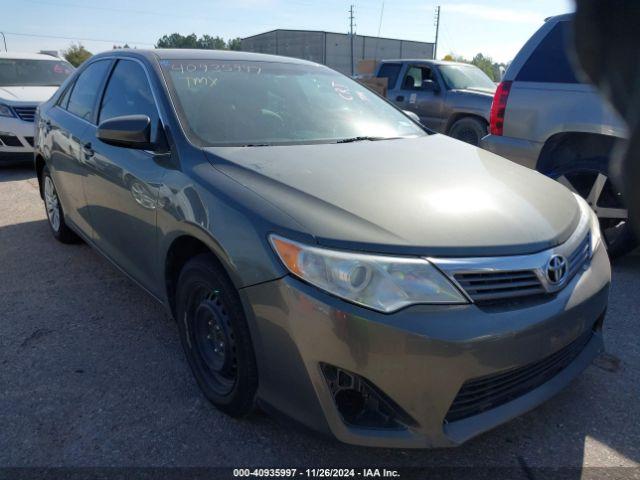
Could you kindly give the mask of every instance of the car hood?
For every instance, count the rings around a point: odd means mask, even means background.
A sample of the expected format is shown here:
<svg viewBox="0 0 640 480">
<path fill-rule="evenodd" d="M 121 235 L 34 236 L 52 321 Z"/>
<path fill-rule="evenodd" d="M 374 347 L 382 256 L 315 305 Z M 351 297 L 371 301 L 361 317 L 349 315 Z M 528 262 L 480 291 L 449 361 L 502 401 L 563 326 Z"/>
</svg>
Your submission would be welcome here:
<svg viewBox="0 0 640 480">
<path fill-rule="evenodd" d="M 223 147 L 207 148 L 207 155 L 213 166 L 254 192 L 292 217 L 323 246 L 386 253 L 451 256 L 511 255 L 537 252 L 564 242 L 577 226 L 580 214 L 578 203 L 568 190 L 544 176 L 483 150 L 441 135 L 432 135 L 418 138 L 354 143 L 263 147 Z"/>
<path fill-rule="evenodd" d="M 56 86 L 13 86 L 9 87 L 0 87 L 0 99 L 15 102 L 23 102 L 40 103 L 47 100 L 57 91 L 58 87 Z"/>
</svg>

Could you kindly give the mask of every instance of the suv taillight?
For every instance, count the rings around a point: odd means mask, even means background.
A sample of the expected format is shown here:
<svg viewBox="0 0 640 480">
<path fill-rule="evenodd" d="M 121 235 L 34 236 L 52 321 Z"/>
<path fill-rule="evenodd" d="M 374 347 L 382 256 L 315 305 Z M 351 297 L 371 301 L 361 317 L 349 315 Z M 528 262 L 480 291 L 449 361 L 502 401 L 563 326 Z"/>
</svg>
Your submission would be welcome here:
<svg viewBox="0 0 640 480">
<path fill-rule="evenodd" d="M 490 113 L 490 134 L 499 136 L 503 135 L 504 121 L 508 97 L 510 92 L 512 81 L 503 81 L 498 86 L 495 93 Z"/>
</svg>

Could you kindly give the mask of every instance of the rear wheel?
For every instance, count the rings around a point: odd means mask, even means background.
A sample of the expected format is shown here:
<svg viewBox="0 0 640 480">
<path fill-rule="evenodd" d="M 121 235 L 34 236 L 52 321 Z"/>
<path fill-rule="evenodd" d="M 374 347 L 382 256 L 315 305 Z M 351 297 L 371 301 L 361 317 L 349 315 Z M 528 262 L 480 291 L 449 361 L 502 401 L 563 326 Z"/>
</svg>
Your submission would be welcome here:
<svg viewBox="0 0 640 480">
<path fill-rule="evenodd" d="M 217 408 L 234 417 L 246 415 L 252 411 L 257 387 L 257 368 L 251 338 L 240 299 L 238 293 L 219 264 L 211 254 L 201 254 L 186 263 L 180 274 L 177 288 L 176 313 L 183 347 L 193 373 L 203 393 Z"/>
<path fill-rule="evenodd" d="M 67 225 L 65 221 L 64 214 L 53 180 L 47 167 L 45 167 L 42 174 L 43 194 L 46 212 L 50 228 L 54 237 L 59 241 L 63 243 L 77 243 L 79 238 Z"/>
<path fill-rule="evenodd" d="M 593 160 L 582 160 L 578 162 L 566 164 L 551 172 L 550 176 L 585 199 L 598 216 L 603 237 L 606 243 L 609 254 L 612 258 L 618 257 L 632 251 L 638 244 L 628 220 L 628 212 L 624 204 L 622 196 L 608 176 L 608 163 L 602 159 Z"/>
<path fill-rule="evenodd" d="M 477 118 L 469 117 L 465 117 L 456 121 L 455 121 L 449 130 L 449 136 L 464 142 L 477 146 L 479 145 L 481 138 L 487 135 L 487 123 Z"/>
</svg>

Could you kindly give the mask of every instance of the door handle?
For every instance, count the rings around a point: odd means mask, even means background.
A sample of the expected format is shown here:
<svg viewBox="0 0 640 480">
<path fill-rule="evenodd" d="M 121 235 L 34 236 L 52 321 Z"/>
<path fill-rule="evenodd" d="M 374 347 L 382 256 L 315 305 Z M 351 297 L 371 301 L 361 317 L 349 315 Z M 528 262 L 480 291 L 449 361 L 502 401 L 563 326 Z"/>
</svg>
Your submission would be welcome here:
<svg viewBox="0 0 640 480">
<path fill-rule="evenodd" d="M 404 101 L 404 97 L 403 95 L 399 95 L 396 97 L 396 101 Z"/>
<path fill-rule="evenodd" d="M 88 143 L 84 144 L 82 148 L 84 153 L 86 157 L 92 157 L 94 154 L 94 150 L 92 149 L 92 145 L 89 141 Z"/>
</svg>

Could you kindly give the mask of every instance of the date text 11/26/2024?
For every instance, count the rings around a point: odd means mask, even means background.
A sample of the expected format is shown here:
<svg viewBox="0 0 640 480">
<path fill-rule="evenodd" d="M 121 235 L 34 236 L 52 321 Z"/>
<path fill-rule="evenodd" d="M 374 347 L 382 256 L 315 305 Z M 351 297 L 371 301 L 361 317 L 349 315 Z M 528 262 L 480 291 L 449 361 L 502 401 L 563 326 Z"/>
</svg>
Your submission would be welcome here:
<svg viewBox="0 0 640 480">
<path fill-rule="evenodd" d="M 358 469 L 348 468 L 344 469 L 338 468 L 310 468 L 306 469 L 286 468 L 245 469 L 241 468 L 233 470 L 233 477 L 256 477 L 260 478 L 273 477 L 291 477 L 318 478 L 355 478 L 359 477 L 366 478 L 398 478 L 400 475 L 397 470 L 382 468 L 366 468 Z"/>
</svg>

